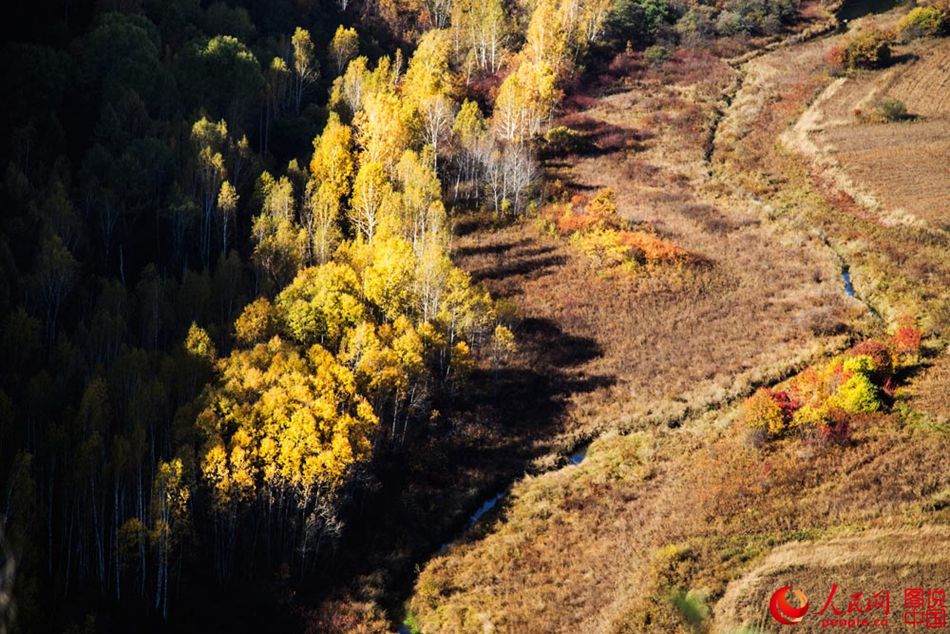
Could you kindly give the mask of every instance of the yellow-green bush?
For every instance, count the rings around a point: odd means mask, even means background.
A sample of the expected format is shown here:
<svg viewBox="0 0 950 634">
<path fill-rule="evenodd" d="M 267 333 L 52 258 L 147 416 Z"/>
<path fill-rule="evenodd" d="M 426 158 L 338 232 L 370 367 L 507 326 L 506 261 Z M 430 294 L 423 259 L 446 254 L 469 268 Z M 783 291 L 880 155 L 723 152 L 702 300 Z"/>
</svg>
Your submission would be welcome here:
<svg viewBox="0 0 950 634">
<path fill-rule="evenodd" d="M 623 264 L 629 262 L 630 248 L 620 242 L 620 232 L 614 229 L 595 228 L 588 231 L 578 232 L 571 235 L 570 242 L 577 248 L 587 255 L 593 258 L 602 266 Z"/>
<path fill-rule="evenodd" d="M 584 135 L 577 131 L 562 125 L 551 128 L 544 136 L 545 150 L 549 153 L 555 155 L 571 154 L 579 151 L 584 146 L 585 140 Z"/>
<path fill-rule="evenodd" d="M 857 36 L 846 46 L 843 56 L 844 66 L 849 69 L 868 68 L 879 68 L 889 64 L 891 57 L 891 36 L 878 29 L 871 29 Z"/>
<path fill-rule="evenodd" d="M 900 20 L 897 26 L 897 30 L 903 40 L 909 40 L 924 37 L 932 37 L 946 34 L 950 25 L 950 17 L 944 12 L 933 6 L 920 6 L 912 10 Z"/>
</svg>

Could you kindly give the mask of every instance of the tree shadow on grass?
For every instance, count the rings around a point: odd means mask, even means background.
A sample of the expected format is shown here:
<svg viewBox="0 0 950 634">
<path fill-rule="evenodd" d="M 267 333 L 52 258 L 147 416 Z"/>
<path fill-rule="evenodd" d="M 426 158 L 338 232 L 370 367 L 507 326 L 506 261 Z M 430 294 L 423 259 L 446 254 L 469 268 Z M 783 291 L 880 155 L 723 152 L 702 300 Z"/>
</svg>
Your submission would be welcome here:
<svg viewBox="0 0 950 634">
<path fill-rule="evenodd" d="M 434 404 L 440 415 L 428 423 L 417 423 L 404 451 L 380 455 L 374 464 L 374 486 L 359 490 L 344 512 L 345 529 L 337 552 L 323 563 L 320 574 L 302 594 L 305 601 L 321 600 L 330 591 L 346 588 L 353 597 L 378 600 L 395 620 L 399 620 L 404 602 L 410 596 L 418 570 L 447 543 L 455 540 L 467 529 L 472 513 L 491 497 L 524 475 L 532 461 L 552 450 L 552 441 L 564 428 L 570 396 L 612 386 L 615 377 L 592 375 L 584 370 L 586 364 L 604 354 L 597 341 L 565 332 L 553 320 L 528 316 L 513 327 L 519 351 L 511 361 L 496 368 L 482 363 L 473 371 L 464 389 Z M 522 278 L 554 272 L 564 258 L 550 255 L 551 246 L 526 247 L 524 239 L 468 248 L 474 257 L 489 255 L 495 262 L 479 271 L 476 279 L 491 279 L 495 297 L 499 287 L 516 291 Z"/>
<path fill-rule="evenodd" d="M 545 275 L 551 274 L 553 269 L 567 262 L 567 258 L 559 255 L 535 257 L 530 256 L 516 258 L 502 266 L 494 266 L 479 270 L 472 274 L 473 281 L 480 282 L 487 280 L 498 280 L 517 275 L 530 279 L 536 279 Z"/>
<path fill-rule="evenodd" d="M 454 255 L 457 257 L 469 257 L 479 255 L 483 255 L 500 254 L 531 243 L 526 237 L 519 240 L 496 243 L 492 243 L 455 248 Z"/>
<path fill-rule="evenodd" d="M 559 148 L 548 144 L 541 148 L 541 155 L 548 165 L 562 161 L 569 164 L 580 158 L 599 157 L 627 150 L 637 151 L 643 148 L 643 144 L 656 135 L 648 131 L 619 126 L 600 119 L 593 118 L 585 115 L 570 115 L 561 119 L 561 124 L 580 134 L 580 139 L 569 148 Z"/>
</svg>

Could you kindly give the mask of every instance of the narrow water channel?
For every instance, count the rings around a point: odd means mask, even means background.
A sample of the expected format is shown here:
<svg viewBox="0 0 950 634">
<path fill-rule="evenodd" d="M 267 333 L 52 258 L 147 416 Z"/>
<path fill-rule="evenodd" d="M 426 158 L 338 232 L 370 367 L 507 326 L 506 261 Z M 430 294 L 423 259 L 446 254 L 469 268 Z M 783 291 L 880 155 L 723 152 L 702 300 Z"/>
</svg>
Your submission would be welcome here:
<svg viewBox="0 0 950 634">
<path fill-rule="evenodd" d="M 850 297 L 857 297 L 852 283 L 851 276 L 849 268 L 844 267 L 841 274 L 844 285 L 844 289 L 846 294 Z"/>
<path fill-rule="evenodd" d="M 510 488 L 509 487 L 484 501 L 470 517 L 464 530 L 467 531 L 475 527 L 478 522 L 488 513 L 496 507 L 506 496 Z M 567 465 L 561 468 L 579 465 L 586 459 L 590 444 L 589 443 L 582 446 L 569 455 L 567 459 Z M 441 555 L 447 552 L 452 542 L 446 542 L 440 546 L 436 553 L 437 555 Z M 397 628 L 397 634 L 411 634 L 411 629 L 404 623 Z"/>
</svg>

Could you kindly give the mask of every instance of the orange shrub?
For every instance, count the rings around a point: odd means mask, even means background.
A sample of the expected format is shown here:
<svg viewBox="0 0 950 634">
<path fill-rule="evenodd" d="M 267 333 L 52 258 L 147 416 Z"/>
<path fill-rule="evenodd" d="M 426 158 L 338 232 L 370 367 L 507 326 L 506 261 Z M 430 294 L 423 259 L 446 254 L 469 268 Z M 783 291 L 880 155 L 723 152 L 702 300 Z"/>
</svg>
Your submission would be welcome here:
<svg viewBox="0 0 950 634">
<path fill-rule="evenodd" d="M 613 189 L 605 188 L 597 191 L 589 201 L 583 195 L 577 194 L 567 203 L 551 203 L 542 208 L 540 214 L 543 221 L 560 235 L 571 238 L 574 244 L 587 254 L 595 257 L 603 264 L 613 263 L 670 264 L 697 262 L 702 259 L 678 245 L 647 231 L 625 229 L 626 223 L 619 217 Z"/>
<path fill-rule="evenodd" d="M 845 47 L 840 45 L 834 45 L 829 50 L 826 56 L 826 60 L 830 67 L 832 75 L 839 75 L 844 70 L 846 61 Z"/>
<path fill-rule="evenodd" d="M 687 261 L 691 254 L 686 250 L 672 242 L 660 238 L 656 235 L 641 231 L 621 231 L 619 235 L 620 243 L 629 247 L 639 253 L 645 262 L 664 263 L 674 263 Z"/>
<path fill-rule="evenodd" d="M 746 426 L 754 430 L 766 431 L 770 436 L 780 435 L 785 429 L 788 422 L 782 407 L 775 399 L 772 391 L 767 388 L 759 388 L 745 403 L 743 411 L 743 420 Z"/>
</svg>

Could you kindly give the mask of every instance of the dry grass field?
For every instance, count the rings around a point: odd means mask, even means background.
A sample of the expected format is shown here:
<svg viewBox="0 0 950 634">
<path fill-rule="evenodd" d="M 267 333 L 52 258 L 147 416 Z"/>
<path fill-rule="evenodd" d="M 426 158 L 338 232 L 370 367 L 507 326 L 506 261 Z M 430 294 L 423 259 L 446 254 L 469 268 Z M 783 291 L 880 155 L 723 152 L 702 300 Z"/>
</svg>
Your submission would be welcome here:
<svg viewBox="0 0 950 634">
<path fill-rule="evenodd" d="M 666 75 L 644 71 L 636 75 L 637 88 L 599 99 L 583 111 L 567 115 L 561 123 L 583 129 L 592 141 L 585 151 L 549 162 L 549 180 L 562 182 L 569 192 L 586 195 L 607 186 L 615 192 L 619 213 L 630 222 L 652 226 L 660 236 L 708 260 L 707 265 L 657 268 L 630 274 L 606 274 L 575 249 L 526 223 L 489 232 L 473 231 L 458 238 L 455 259 L 486 285 L 494 296 L 511 298 L 525 320 L 551 320 L 562 332 L 594 339 L 599 351 L 576 369 L 589 376 L 599 377 L 603 386 L 592 393 L 574 395 L 567 431 L 584 437 L 608 429 L 625 429 L 675 420 L 748 392 L 756 385 L 773 382 L 815 357 L 843 344 L 844 334 L 864 308 L 843 293 L 838 262 L 816 236 L 801 232 L 779 232 L 759 219 L 760 210 L 707 179 L 702 128 L 715 106 L 715 97 L 731 80 L 731 70 L 712 58 L 673 60 Z"/>
<path fill-rule="evenodd" d="M 840 79 L 833 83 L 797 124 L 798 146 L 806 149 L 835 179 L 835 183 L 885 223 L 923 224 L 938 229 L 950 224 L 950 96 L 950 41 L 917 41 L 901 49 L 902 61 L 887 69 Z M 865 118 L 874 116 L 878 102 L 885 99 L 898 99 L 904 103 L 913 120 L 894 122 L 868 122 Z"/>
<path fill-rule="evenodd" d="M 808 596 L 812 612 L 819 610 L 829 594 L 831 580 L 838 584 L 835 607 L 845 609 L 848 594 L 863 592 L 865 597 L 884 589 L 891 592 L 891 622 L 901 623 L 902 617 L 903 590 L 907 587 L 946 587 L 950 582 L 950 526 L 927 526 L 912 530 L 905 529 L 875 530 L 817 541 L 792 542 L 775 549 L 751 572 L 730 584 L 716 608 L 717 631 L 728 632 L 744 627 L 754 627 L 758 632 L 776 628 L 764 608 L 774 590 L 792 582 Z M 812 615 L 801 622 L 795 631 L 822 632 L 820 616 Z M 833 616 L 829 609 L 823 617 Z"/>
<path fill-rule="evenodd" d="M 692 591 L 711 607 L 735 578 L 767 556 L 775 546 L 790 541 L 848 532 L 950 522 L 946 501 L 950 476 L 941 465 L 950 445 L 947 434 L 916 435 L 898 430 L 896 420 L 879 419 L 859 433 L 850 447 L 826 447 L 807 441 L 787 441 L 762 452 L 749 446 L 742 434 L 708 432 L 705 438 L 687 430 L 608 437 L 595 442 L 583 464 L 519 482 L 496 524 L 484 526 L 429 564 L 420 577 L 410 607 L 423 632 L 517 631 L 522 632 L 593 632 L 692 631 L 672 598 Z M 838 584 L 864 582 L 860 567 L 834 569 Z M 708 617 L 700 624 L 702 632 L 713 625 Z"/>
<path fill-rule="evenodd" d="M 950 46 L 946 40 L 940 39 L 925 42 L 915 53 L 919 58 L 907 67 L 887 89 L 886 95 L 904 101 L 912 114 L 925 118 L 933 118 L 950 116 Z"/>
<path fill-rule="evenodd" d="M 950 351 L 946 350 L 936 359 L 931 367 L 905 389 L 905 393 L 908 397 L 909 404 L 913 411 L 921 413 L 932 421 L 950 428 Z"/>
<path fill-rule="evenodd" d="M 840 35 L 778 50 L 753 60 L 744 67 L 745 78 L 719 128 L 714 156 L 715 169 L 726 179 L 740 184 L 764 203 L 768 214 L 782 225 L 805 227 L 820 234 L 849 265 L 857 293 L 891 323 L 901 314 L 916 314 L 928 331 L 941 334 L 950 326 L 950 299 L 945 291 L 950 280 L 950 238 L 946 231 L 909 219 L 905 212 L 882 204 L 834 159 L 823 143 L 826 119 L 837 121 L 849 116 L 857 134 L 897 135 L 944 126 L 939 120 L 881 124 L 856 124 L 847 103 L 854 104 L 867 94 L 852 82 L 873 81 L 876 71 L 836 80 L 828 75 L 827 52 L 848 36 Z M 909 149 L 902 140 L 893 152 L 878 144 L 875 174 L 900 174 L 904 182 L 894 192 L 918 192 L 924 200 L 946 186 L 946 160 L 920 167 L 925 158 L 909 162 L 901 159 Z M 923 152 L 946 141 L 939 137 L 917 145 Z M 883 25 L 896 19 L 889 13 Z"/>
<path fill-rule="evenodd" d="M 950 249 L 945 232 L 916 223 L 885 221 L 893 201 L 871 209 L 822 171 L 815 132 L 779 139 L 813 104 L 843 107 L 820 94 L 835 81 L 827 75 L 825 57 L 840 35 L 770 51 L 744 65 L 741 83 L 727 65 L 712 59 L 675 59 L 657 72 L 635 67 L 623 81 L 626 90 L 584 103 L 561 122 L 586 132 L 592 145 L 575 156 L 549 161 L 549 176 L 574 193 L 589 195 L 604 186 L 615 190 L 620 214 L 713 263 L 709 267 L 606 275 L 567 243 L 526 225 L 464 234 L 458 241 L 459 261 L 496 294 L 510 299 L 527 320 L 548 320 L 571 337 L 592 339 L 595 353 L 571 366 L 582 384 L 595 388 L 567 393 L 565 435 L 584 437 L 610 429 L 591 445 L 585 462 L 517 482 L 499 509 L 423 569 L 408 604 L 412 622 L 423 632 L 707 632 L 743 623 L 761 626 L 761 595 L 787 573 L 789 558 L 803 555 L 795 577 L 807 584 L 832 577 L 843 586 L 881 582 L 900 550 L 948 534 L 950 474 L 944 466 L 950 439 L 941 426 L 916 422 L 941 420 L 947 410 L 947 357 L 940 357 L 900 391 L 893 413 L 868 414 L 854 421 L 853 436 L 845 445 L 827 445 L 809 434 L 757 447 L 739 426 L 730 399 L 758 382 L 775 383 L 807 359 L 841 344 L 840 329 L 881 332 L 901 314 L 916 314 L 927 331 L 939 338 L 950 325 Z M 844 297 L 839 279 L 842 262 L 849 265 L 858 293 L 883 319 L 862 319 L 862 303 Z M 901 568 L 911 577 L 943 579 L 945 559 L 921 557 Z M 903 75 L 888 86 L 911 101 L 917 80 Z M 846 80 L 837 83 L 841 98 L 860 100 L 866 93 Z M 899 154 L 881 166 L 909 176 Z M 926 75 L 930 58 L 923 54 L 916 73 Z M 881 125 L 912 129 L 925 122 Z M 943 106 L 921 100 L 921 112 Z M 735 583 L 755 590 L 738 597 Z M 686 422 L 675 430 L 657 422 Z M 739 86 L 730 104 L 721 97 Z M 706 132 L 717 121 L 712 146 Z"/>
</svg>

